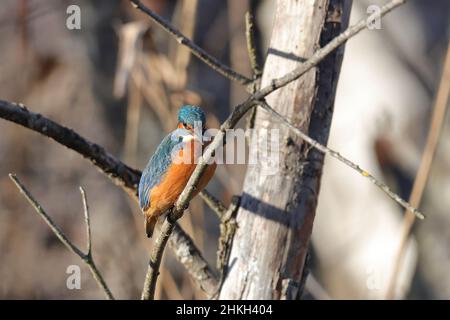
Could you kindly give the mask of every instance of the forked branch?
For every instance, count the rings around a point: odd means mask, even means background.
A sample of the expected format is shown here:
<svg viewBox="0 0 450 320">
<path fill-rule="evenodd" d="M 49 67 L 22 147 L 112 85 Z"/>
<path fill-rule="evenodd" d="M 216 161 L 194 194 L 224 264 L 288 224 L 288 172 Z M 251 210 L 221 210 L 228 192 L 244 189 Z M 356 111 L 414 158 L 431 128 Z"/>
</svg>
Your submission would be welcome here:
<svg viewBox="0 0 450 320">
<path fill-rule="evenodd" d="M 134 7 L 135 7 L 144 13 L 171 35 L 182 45 L 187 47 L 192 53 L 202 61 L 213 69 L 229 79 L 237 82 L 243 85 L 246 85 L 252 82 L 252 80 L 230 68 L 208 53 L 174 27 L 165 19 L 154 12 L 147 7 L 138 0 L 130 0 Z"/>
<path fill-rule="evenodd" d="M 92 256 L 92 244 L 90 223 L 89 212 L 86 198 L 86 194 L 83 188 L 80 186 L 80 190 L 82 197 L 87 235 L 87 253 L 85 253 L 70 241 L 63 231 L 59 228 L 45 211 L 43 208 L 14 174 L 9 174 L 9 176 L 23 196 L 25 197 L 35 210 L 47 224 L 51 230 L 57 237 L 71 252 L 80 257 L 83 262 L 88 266 L 95 280 L 104 293 L 107 299 L 113 300 L 114 298 L 102 275 L 99 271 Z"/>
</svg>

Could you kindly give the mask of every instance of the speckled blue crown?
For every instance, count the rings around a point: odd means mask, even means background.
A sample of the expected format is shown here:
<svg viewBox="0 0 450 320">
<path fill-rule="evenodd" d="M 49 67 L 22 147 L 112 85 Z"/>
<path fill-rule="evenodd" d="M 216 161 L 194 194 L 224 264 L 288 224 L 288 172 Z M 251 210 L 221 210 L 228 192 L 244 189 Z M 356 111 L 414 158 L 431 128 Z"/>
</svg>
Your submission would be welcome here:
<svg viewBox="0 0 450 320">
<path fill-rule="evenodd" d="M 204 127 L 206 120 L 205 114 L 201 108 L 197 106 L 190 105 L 186 105 L 182 107 L 181 107 L 178 114 L 178 121 L 182 123 L 184 123 L 191 126 L 194 126 L 194 122 L 201 122 Z"/>
</svg>

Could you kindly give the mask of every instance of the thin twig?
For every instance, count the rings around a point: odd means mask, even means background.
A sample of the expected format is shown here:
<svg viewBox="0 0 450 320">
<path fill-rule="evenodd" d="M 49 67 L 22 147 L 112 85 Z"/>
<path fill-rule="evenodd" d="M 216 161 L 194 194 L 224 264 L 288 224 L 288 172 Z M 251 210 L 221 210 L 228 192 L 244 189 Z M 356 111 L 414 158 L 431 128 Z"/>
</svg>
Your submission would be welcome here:
<svg viewBox="0 0 450 320">
<path fill-rule="evenodd" d="M 254 14 L 251 12 L 247 12 L 245 16 L 246 33 L 246 41 L 247 47 L 251 68 L 253 72 L 254 79 L 261 77 L 262 73 L 261 69 L 257 60 L 257 50 L 255 42 L 255 25 Z"/>
<path fill-rule="evenodd" d="M 393 0 L 381 7 L 380 11 L 373 14 L 366 19 L 363 19 L 336 37 L 325 46 L 314 53 L 312 57 L 291 72 L 280 78 L 271 80 L 271 84 L 259 90 L 253 94 L 245 101 L 235 107 L 233 111 L 223 123 L 213 140 L 208 146 L 200 158 L 196 167 L 183 191 L 178 198 L 171 212 L 166 219 L 163 226 L 177 220 L 182 217 L 185 209 L 192 198 L 198 183 L 209 162 L 213 157 L 217 148 L 221 147 L 227 129 L 232 129 L 251 107 L 255 106 L 269 94 L 297 79 L 320 63 L 326 56 L 335 50 L 351 38 L 367 27 L 367 19 L 371 20 L 381 17 L 395 8 L 406 2 L 406 0 Z M 388 189 L 381 189 L 388 194 L 392 193 L 392 198 L 397 200 L 405 206 L 420 216 L 420 212 L 398 196 L 393 193 Z M 373 182 L 382 186 L 375 178 L 356 166 L 355 170 L 359 169 L 364 176 L 367 174 L 369 179 Z M 166 233 L 161 233 L 160 237 L 166 237 Z M 157 241 L 158 242 L 165 246 L 165 241 Z M 168 231 L 171 229 L 167 227 L 163 231 Z M 350 166 L 354 164 L 345 162 Z M 156 250 L 165 250 L 163 248 Z"/>
<path fill-rule="evenodd" d="M 262 73 L 262 71 L 259 65 L 257 57 L 257 50 L 255 40 L 255 23 L 254 12 L 248 11 L 245 16 L 246 34 L 246 41 L 248 54 L 252 71 L 253 71 L 253 77 L 255 80 L 252 87 L 247 86 L 247 88 L 251 94 L 255 93 L 256 91 L 260 89 L 260 80 Z M 257 108 L 253 107 L 250 115 L 247 119 L 247 129 L 253 129 L 255 123 Z M 247 142 L 249 143 L 250 136 L 247 136 Z M 254 9 L 252 5 L 250 5 L 250 10 Z"/>
<path fill-rule="evenodd" d="M 208 191 L 206 189 L 199 193 L 200 196 L 213 212 L 217 215 L 220 220 L 226 212 L 228 210 L 227 209 L 223 204 Z"/>
<path fill-rule="evenodd" d="M 450 90 L 450 42 L 449 42 L 443 69 L 443 72 L 437 94 L 432 116 L 426 143 L 419 168 L 415 179 L 410 197 L 410 203 L 417 207 L 420 205 L 421 200 L 429 175 L 432 163 L 444 122 L 447 107 L 449 102 Z M 396 290 L 400 269 L 406 249 L 411 230 L 415 220 L 415 216 L 406 211 L 403 219 L 402 230 L 398 252 L 395 259 L 393 272 L 388 286 L 388 290 L 386 295 L 386 299 L 395 299 Z"/>
<path fill-rule="evenodd" d="M 83 156 L 87 159 L 102 172 L 108 176 L 115 184 L 121 187 L 137 202 L 137 187 L 141 174 L 141 172 L 126 165 L 106 151 L 100 146 L 86 139 L 74 131 L 55 122 L 37 113 L 32 112 L 23 105 L 6 101 L 0 100 L 0 118 L 16 123 L 50 138 Z M 200 288 L 205 288 L 206 292 L 212 292 L 215 285 L 219 282 L 211 266 L 206 262 L 201 253 L 187 234 L 182 229 L 178 224 L 175 224 L 172 237 L 169 242 L 170 246 L 179 262 L 183 265 L 191 276 L 197 283 Z"/>
<path fill-rule="evenodd" d="M 243 85 L 246 85 L 252 82 L 252 80 L 243 75 L 238 73 L 222 63 L 216 58 L 212 56 L 184 35 L 174 27 L 165 19 L 154 12 L 144 5 L 138 0 L 129 0 L 135 7 L 147 15 L 156 23 L 175 38 L 180 44 L 185 46 L 197 57 L 213 69 L 226 77 Z"/>
<path fill-rule="evenodd" d="M 92 255 L 92 244 L 90 220 L 89 209 L 87 201 L 87 197 L 84 189 L 80 186 L 79 189 L 82 196 L 83 208 L 84 216 L 86 227 L 87 247 L 88 248 L 87 255 Z"/>
<path fill-rule="evenodd" d="M 103 291 L 107 299 L 113 300 L 114 298 L 102 275 L 96 267 L 91 251 L 91 246 L 90 225 L 88 209 L 86 198 L 84 190 L 80 187 L 80 191 L 82 195 L 87 232 L 88 252 L 85 254 L 69 240 L 62 230 L 57 226 L 43 208 L 14 174 L 9 174 L 9 178 L 11 179 L 22 194 L 25 197 L 35 210 L 44 220 L 52 231 L 65 246 L 73 253 L 80 257 L 84 263 L 88 266 L 94 278 L 99 286 Z"/>
<path fill-rule="evenodd" d="M 153 246 L 150 260 L 149 265 L 145 279 L 144 286 L 141 297 L 142 300 L 154 300 L 154 296 L 156 287 L 157 279 L 159 275 L 159 269 L 164 251 L 164 249 L 173 230 L 175 223 L 171 222 L 170 219 L 166 219 L 163 224 L 161 228 L 160 233 Z"/>
<path fill-rule="evenodd" d="M 368 179 L 391 198 L 407 210 L 413 213 L 418 219 L 424 219 L 424 215 L 414 206 L 409 203 L 392 191 L 390 189 L 386 184 L 377 179 L 371 174 L 350 160 L 344 157 L 338 152 L 331 149 L 321 144 L 297 128 L 264 101 L 260 101 L 260 106 L 285 125 L 293 132 L 307 143 L 317 150 L 323 153 L 331 156 L 358 172 L 359 174 Z"/>
<path fill-rule="evenodd" d="M 254 93 L 245 101 L 236 107 L 220 128 L 220 130 L 201 158 L 194 172 L 191 176 L 187 185 L 178 199 L 176 204 L 169 217 L 165 220 L 160 237 L 161 241 L 156 241 L 162 248 L 155 248 L 154 252 L 163 252 L 169 236 L 176 226 L 174 222 L 182 216 L 185 208 L 192 197 L 196 186 L 207 166 L 207 164 L 214 154 L 214 150 L 221 145 L 225 134 L 225 130 L 233 128 L 236 124 L 246 113 L 250 108 L 254 106 L 267 95 L 297 79 L 313 68 L 329 54 L 362 30 L 366 28 L 366 18 L 354 25 L 334 39 L 324 47 L 320 49 L 308 60 L 299 67 L 291 72 L 280 78 L 272 80 L 270 85 L 263 88 Z M 214 58 L 211 60 L 209 55 L 204 56 L 205 52 L 191 41 L 181 34 L 163 19 L 142 5 L 140 1 L 134 0 L 130 0 L 140 9 L 165 28 L 165 30 L 177 37 L 178 41 L 182 44 L 188 46 L 194 54 L 201 58 L 207 58 L 202 60 L 219 72 L 243 84 L 248 84 L 250 79 L 240 77 L 236 77 L 236 74 L 230 73 L 228 66 L 224 69 L 222 64 Z M 393 0 L 381 8 L 380 12 L 375 13 L 367 19 L 372 19 L 384 15 L 396 7 L 404 3 L 407 0 Z M 155 268 L 154 274 L 158 274 L 159 262 L 150 267 Z M 154 256 L 162 257 L 162 253 Z M 134 190 L 136 190 L 136 185 L 134 185 Z"/>
</svg>

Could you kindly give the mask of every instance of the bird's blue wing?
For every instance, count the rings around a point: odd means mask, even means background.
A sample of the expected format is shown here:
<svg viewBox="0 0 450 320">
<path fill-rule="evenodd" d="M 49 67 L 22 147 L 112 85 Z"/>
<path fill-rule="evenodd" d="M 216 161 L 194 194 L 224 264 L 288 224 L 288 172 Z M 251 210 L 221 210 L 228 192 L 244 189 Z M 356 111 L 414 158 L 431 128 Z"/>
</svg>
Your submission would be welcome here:
<svg viewBox="0 0 450 320">
<path fill-rule="evenodd" d="M 150 193 L 152 189 L 160 183 L 164 175 L 172 162 L 172 152 L 182 149 L 182 141 L 181 136 L 190 133 L 184 129 L 177 129 L 165 137 L 152 156 L 142 174 L 139 185 L 139 201 L 141 209 L 145 210 L 150 207 Z"/>
</svg>

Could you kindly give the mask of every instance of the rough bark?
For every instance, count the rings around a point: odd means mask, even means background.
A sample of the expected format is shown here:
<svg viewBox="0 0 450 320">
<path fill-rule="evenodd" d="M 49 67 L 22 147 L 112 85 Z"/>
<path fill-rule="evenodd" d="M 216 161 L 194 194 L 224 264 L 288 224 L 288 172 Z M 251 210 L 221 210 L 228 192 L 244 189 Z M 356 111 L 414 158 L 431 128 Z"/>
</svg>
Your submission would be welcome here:
<svg viewBox="0 0 450 320">
<path fill-rule="evenodd" d="M 279 167 L 257 151 L 265 147 L 266 142 L 260 139 L 251 140 L 250 154 L 258 154 L 258 164 L 249 166 L 246 175 L 241 203 L 237 218 L 238 226 L 228 262 L 228 274 L 224 282 L 220 295 L 220 299 L 294 299 L 300 296 L 309 241 L 315 214 L 323 162 L 323 155 L 307 146 L 287 129 L 275 121 L 264 111 L 259 109 L 255 121 L 255 129 L 279 129 L 280 144 Z M 316 0 L 312 1 L 278 0 L 276 10 L 271 40 L 261 85 L 265 87 L 272 79 L 280 77 L 297 67 L 320 47 L 322 47 L 347 27 L 351 2 L 343 0 Z M 330 129 L 335 91 L 342 58 L 343 46 L 323 60 L 318 67 L 311 70 L 299 79 L 269 95 L 266 100 L 275 110 L 285 116 L 301 130 L 326 145 Z M 261 174 L 263 170 L 272 169 L 277 173 L 272 175 Z"/>
</svg>

